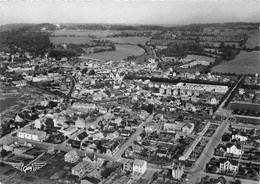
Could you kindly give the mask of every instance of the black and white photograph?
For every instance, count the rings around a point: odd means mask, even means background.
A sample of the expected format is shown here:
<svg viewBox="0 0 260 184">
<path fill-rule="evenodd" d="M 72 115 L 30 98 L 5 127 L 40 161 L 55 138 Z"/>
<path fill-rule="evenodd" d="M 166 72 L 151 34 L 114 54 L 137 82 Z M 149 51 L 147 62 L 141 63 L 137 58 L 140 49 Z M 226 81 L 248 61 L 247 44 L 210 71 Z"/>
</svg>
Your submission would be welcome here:
<svg viewBox="0 0 260 184">
<path fill-rule="evenodd" d="M 260 184 L 260 8 L 260 0 L 0 0 L 0 184 Z"/>
</svg>

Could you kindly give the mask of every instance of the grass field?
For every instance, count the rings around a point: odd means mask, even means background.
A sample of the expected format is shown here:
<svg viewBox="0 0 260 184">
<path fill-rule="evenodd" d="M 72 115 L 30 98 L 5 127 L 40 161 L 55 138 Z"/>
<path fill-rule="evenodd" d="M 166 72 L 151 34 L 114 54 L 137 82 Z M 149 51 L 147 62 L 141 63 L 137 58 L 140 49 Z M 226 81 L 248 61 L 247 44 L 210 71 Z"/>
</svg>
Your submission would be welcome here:
<svg viewBox="0 0 260 184">
<path fill-rule="evenodd" d="M 62 43 L 67 43 L 65 44 L 72 43 L 78 44 L 85 43 L 89 42 L 94 39 L 91 39 L 93 38 L 88 37 L 48 37 L 50 38 L 50 42 L 56 45 Z"/>
<path fill-rule="evenodd" d="M 136 55 L 134 56 L 140 55 L 144 53 L 144 50 L 141 48 L 137 46 L 133 45 L 116 45 L 116 51 L 111 51 L 96 53 L 91 54 L 87 55 L 86 56 L 86 57 L 98 59 L 103 60 L 108 60 L 119 61 L 124 59 L 128 57 L 129 56 Z"/>
<path fill-rule="evenodd" d="M 253 31 L 249 33 L 249 37 L 246 43 L 246 47 L 249 48 L 256 48 L 254 47 L 259 46 L 260 35 L 259 30 L 254 30 L 256 31 Z"/>
<path fill-rule="evenodd" d="M 215 59 L 211 57 L 204 56 L 194 55 L 187 55 L 186 59 L 188 59 L 200 61 L 207 61 L 211 63 L 215 61 Z"/>
<path fill-rule="evenodd" d="M 247 74 L 249 73 L 251 74 L 260 73 L 260 53 L 259 51 L 247 52 L 243 51 L 238 55 L 237 55 L 235 59 L 227 62 L 224 62 L 217 66 L 213 68 L 212 72 L 227 73 Z"/>
<path fill-rule="evenodd" d="M 137 32 L 143 32 L 145 31 L 137 30 L 126 30 L 122 31 L 110 30 L 57 30 L 52 33 L 54 35 L 73 35 L 84 36 L 93 35 L 97 37 L 105 37 L 110 36 L 114 34 L 120 34 L 122 32 L 130 33 Z M 154 33 L 157 32 L 159 31 L 150 31 Z"/>
<path fill-rule="evenodd" d="M 144 44 L 151 39 L 149 38 L 151 37 L 122 37 L 116 38 L 112 37 L 110 38 L 104 38 L 104 39 L 112 41 L 114 43 L 125 43 L 136 44 L 141 43 L 139 44 Z"/>
</svg>

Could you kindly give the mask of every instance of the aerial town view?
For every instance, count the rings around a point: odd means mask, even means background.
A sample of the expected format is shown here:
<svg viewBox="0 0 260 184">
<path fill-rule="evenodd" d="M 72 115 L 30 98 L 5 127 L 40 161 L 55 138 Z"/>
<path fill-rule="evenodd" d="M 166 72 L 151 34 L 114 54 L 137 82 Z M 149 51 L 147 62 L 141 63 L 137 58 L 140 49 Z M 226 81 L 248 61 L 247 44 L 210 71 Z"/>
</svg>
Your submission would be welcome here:
<svg viewBox="0 0 260 184">
<path fill-rule="evenodd" d="M 156 1 L 75 1 L 2 1 L 0 13 L 0 184 L 260 184 L 260 32 L 260 4 L 256 1 Z"/>
</svg>

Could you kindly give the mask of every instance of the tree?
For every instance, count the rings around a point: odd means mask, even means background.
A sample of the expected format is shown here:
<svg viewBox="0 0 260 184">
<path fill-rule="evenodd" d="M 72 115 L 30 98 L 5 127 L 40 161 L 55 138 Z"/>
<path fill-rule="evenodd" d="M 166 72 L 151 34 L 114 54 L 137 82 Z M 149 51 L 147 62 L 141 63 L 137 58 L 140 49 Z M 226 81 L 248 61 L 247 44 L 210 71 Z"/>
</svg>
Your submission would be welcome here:
<svg viewBox="0 0 260 184">
<path fill-rule="evenodd" d="M 92 69 L 91 71 L 90 69 L 89 75 L 95 75 L 95 71 Z"/>
<path fill-rule="evenodd" d="M 1 157 L 4 157 L 8 155 L 9 153 L 9 152 L 3 149 L 2 149 L 1 153 Z"/>
</svg>

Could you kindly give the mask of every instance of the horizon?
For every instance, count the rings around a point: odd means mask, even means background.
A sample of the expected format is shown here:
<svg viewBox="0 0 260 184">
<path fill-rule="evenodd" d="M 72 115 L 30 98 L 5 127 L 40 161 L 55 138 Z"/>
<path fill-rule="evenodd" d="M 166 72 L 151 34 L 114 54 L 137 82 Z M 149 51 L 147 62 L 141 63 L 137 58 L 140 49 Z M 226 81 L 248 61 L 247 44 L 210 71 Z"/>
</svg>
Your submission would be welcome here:
<svg viewBox="0 0 260 184">
<path fill-rule="evenodd" d="M 187 1 L 183 0 L 169 1 L 145 1 L 141 0 L 133 1 L 79 1 L 26 1 L 2 1 L 0 9 L 0 19 L 1 25 L 12 24 L 16 23 L 19 24 L 25 23 L 32 24 L 46 23 L 57 24 L 115 24 L 138 25 L 163 25 L 167 26 L 178 25 L 201 24 L 221 24 L 227 22 L 244 22 L 259 23 L 260 15 L 259 2 L 246 0 L 229 1 Z"/>
</svg>

